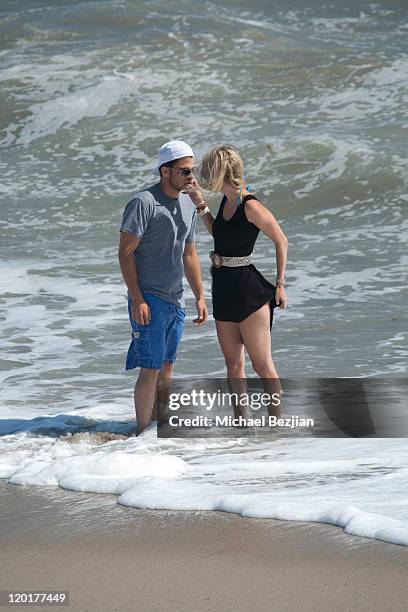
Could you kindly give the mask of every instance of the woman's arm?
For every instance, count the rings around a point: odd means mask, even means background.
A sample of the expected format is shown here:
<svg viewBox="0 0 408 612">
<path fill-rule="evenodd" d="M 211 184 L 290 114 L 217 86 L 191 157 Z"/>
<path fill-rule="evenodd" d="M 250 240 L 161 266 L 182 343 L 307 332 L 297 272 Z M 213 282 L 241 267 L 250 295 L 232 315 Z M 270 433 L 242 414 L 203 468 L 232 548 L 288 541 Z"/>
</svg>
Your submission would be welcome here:
<svg viewBox="0 0 408 612">
<path fill-rule="evenodd" d="M 210 235 L 212 235 L 212 230 L 214 221 L 214 217 L 208 207 L 206 203 L 196 208 L 197 212 L 201 218 Z M 200 211 L 207 209 L 205 208 L 209 209 L 204 214 L 200 214 Z"/>
<path fill-rule="evenodd" d="M 196 207 L 197 214 L 202 217 L 201 218 L 210 235 L 212 235 L 212 230 L 214 221 L 214 217 L 209 209 L 207 204 L 203 197 L 202 190 L 199 186 L 197 180 L 194 178 L 188 193 L 192 201 Z M 201 214 L 199 213 L 206 210 L 205 214 Z"/>
<path fill-rule="evenodd" d="M 284 287 L 285 282 L 284 278 L 287 260 L 288 240 L 272 213 L 257 200 L 248 200 L 245 205 L 245 213 L 249 222 L 253 223 L 257 227 L 269 238 L 274 242 L 276 249 L 276 255 L 277 277 L 276 281 L 277 291 L 277 302 L 281 308 L 285 308 L 287 303 L 287 298 Z"/>
</svg>

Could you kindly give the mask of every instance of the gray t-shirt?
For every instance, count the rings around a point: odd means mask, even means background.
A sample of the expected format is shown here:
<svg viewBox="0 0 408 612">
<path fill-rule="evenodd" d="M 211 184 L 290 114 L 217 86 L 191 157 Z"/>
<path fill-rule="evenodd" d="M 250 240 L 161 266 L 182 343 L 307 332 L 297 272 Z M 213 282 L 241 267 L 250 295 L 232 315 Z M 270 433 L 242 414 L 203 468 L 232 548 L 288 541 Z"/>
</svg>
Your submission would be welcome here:
<svg viewBox="0 0 408 612">
<path fill-rule="evenodd" d="M 134 254 L 137 269 L 139 286 L 141 290 L 150 292 L 165 300 L 175 304 L 184 308 L 183 289 L 183 277 L 184 271 L 182 258 L 186 242 L 193 242 L 196 224 L 196 215 L 195 206 L 187 194 L 180 193 L 179 198 L 174 199 L 164 194 L 158 183 L 137 193 L 127 205 L 125 209 L 120 231 L 142 238 Z"/>
</svg>

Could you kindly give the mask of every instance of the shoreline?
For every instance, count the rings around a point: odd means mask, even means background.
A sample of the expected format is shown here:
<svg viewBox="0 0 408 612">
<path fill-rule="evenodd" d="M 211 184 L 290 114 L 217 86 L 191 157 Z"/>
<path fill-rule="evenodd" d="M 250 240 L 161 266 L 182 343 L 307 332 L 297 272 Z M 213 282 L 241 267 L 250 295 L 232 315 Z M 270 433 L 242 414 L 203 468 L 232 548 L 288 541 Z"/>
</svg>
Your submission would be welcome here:
<svg viewBox="0 0 408 612">
<path fill-rule="evenodd" d="M 334 611 L 355 610 L 405 610 L 408 593 L 406 578 L 408 552 L 405 547 L 350 535 L 331 525 L 262 519 L 243 518 L 234 514 L 210 512 L 175 512 L 140 510 L 117 505 L 116 496 L 72 492 L 52 487 L 22 487 L 0 482 L 2 505 L 1 538 L 2 590 L 69 590 L 69 609 L 77 611 L 112 610 L 160 611 L 164 609 L 191 612 L 230 610 L 239 611 L 276 609 L 289 612 L 321 609 Z M 12 606 L 22 610 L 25 606 Z"/>
</svg>

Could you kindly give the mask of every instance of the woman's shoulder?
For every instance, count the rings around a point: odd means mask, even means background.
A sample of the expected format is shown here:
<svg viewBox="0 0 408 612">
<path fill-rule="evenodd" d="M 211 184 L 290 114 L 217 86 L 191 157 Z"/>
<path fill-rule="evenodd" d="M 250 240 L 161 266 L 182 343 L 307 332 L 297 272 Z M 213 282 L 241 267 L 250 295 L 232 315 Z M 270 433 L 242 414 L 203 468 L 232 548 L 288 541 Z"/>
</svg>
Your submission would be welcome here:
<svg viewBox="0 0 408 612">
<path fill-rule="evenodd" d="M 254 194 L 247 194 L 243 199 L 244 208 L 246 217 L 249 222 L 252 223 L 258 219 L 259 214 L 262 214 L 263 209 L 265 209 L 264 205 L 261 202 Z"/>
<path fill-rule="evenodd" d="M 259 202 L 258 197 L 251 193 L 247 193 L 242 199 L 242 204 L 246 206 L 245 207 L 251 202 Z"/>
<path fill-rule="evenodd" d="M 251 193 L 249 193 L 244 196 L 242 200 L 243 208 L 247 211 L 255 211 L 259 209 L 262 205 L 260 201 L 256 195 Z"/>
</svg>

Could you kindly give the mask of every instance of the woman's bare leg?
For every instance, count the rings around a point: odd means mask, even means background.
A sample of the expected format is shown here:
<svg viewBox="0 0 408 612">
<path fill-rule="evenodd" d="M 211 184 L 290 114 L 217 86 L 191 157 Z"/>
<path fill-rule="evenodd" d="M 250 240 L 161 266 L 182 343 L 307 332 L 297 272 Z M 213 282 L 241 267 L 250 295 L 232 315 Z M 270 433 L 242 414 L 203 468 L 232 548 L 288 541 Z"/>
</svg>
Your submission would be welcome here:
<svg viewBox="0 0 408 612">
<path fill-rule="evenodd" d="M 281 389 L 278 375 L 272 359 L 271 350 L 270 309 L 269 304 L 265 303 L 260 309 L 250 315 L 243 321 L 239 324 L 239 328 L 243 342 L 251 360 L 254 371 L 262 378 L 264 390 L 271 395 L 275 393 L 280 393 Z M 276 416 L 281 416 L 280 406 L 274 406 L 272 403 L 268 408 L 268 414 Z"/>
<path fill-rule="evenodd" d="M 238 323 L 215 320 L 219 343 L 225 359 L 227 370 L 227 374 L 228 378 L 245 378 L 244 362 L 244 343 L 240 331 Z"/>
<path fill-rule="evenodd" d="M 232 393 L 237 393 L 239 398 L 241 393 L 246 393 L 245 374 L 245 361 L 244 344 L 241 335 L 238 323 L 220 321 L 216 320 L 216 327 L 219 343 L 225 359 L 227 370 L 227 375 L 230 391 Z M 244 419 L 247 415 L 246 406 L 240 406 L 234 403 L 234 417 L 244 416 Z"/>
</svg>

